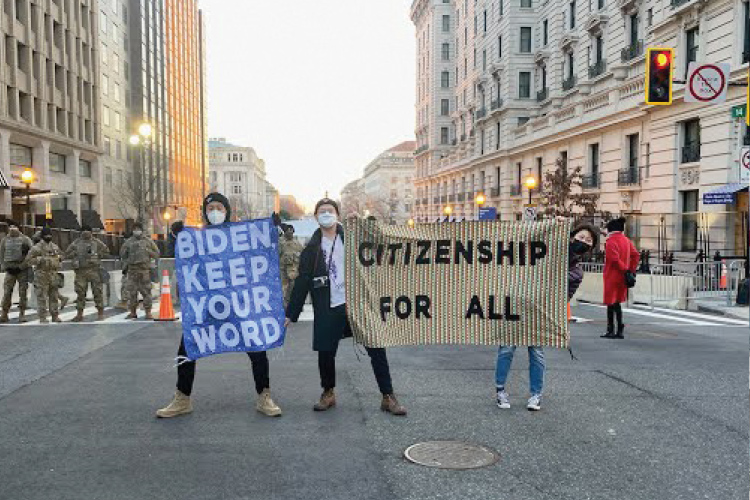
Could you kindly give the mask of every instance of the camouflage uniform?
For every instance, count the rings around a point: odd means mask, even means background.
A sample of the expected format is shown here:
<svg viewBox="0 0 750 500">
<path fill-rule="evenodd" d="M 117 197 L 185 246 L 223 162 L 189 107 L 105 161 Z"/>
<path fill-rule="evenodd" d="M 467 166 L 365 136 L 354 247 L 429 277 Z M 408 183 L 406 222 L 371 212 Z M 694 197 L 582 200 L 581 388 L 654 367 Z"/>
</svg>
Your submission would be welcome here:
<svg viewBox="0 0 750 500">
<path fill-rule="evenodd" d="M 61 269 L 62 253 L 56 243 L 41 241 L 30 250 L 24 262 L 25 264 L 34 266 L 34 283 L 36 291 L 38 312 L 41 321 L 46 322 L 48 311 L 54 320 L 59 321 L 58 291 L 59 283 L 58 273 Z"/>
<path fill-rule="evenodd" d="M 151 311 L 151 261 L 159 256 L 159 250 L 155 243 L 149 238 L 144 236 L 139 237 L 133 236 L 126 241 L 121 250 L 121 257 L 124 266 L 127 266 L 127 280 L 126 285 L 129 302 L 129 307 L 132 313 L 137 308 L 138 300 L 139 292 L 143 298 L 144 308 L 149 315 Z"/>
<path fill-rule="evenodd" d="M 100 239 L 79 237 L 66 250 L 65 258 L 73 260 L 73 267 L 75 271 L 75 279 L 74 286 L 77 297 L 76 305 L 79 313 L 85 309 L 87 289 L 90 283 L 96 307 L 101 312 L 104 308 L 101 258 L 109 253 L 108 247 Z"/>
<path fill-rule="evenodd" d="M 29 273 L 28 266 L 24 265 L 24 259 L 33 245 L 31 239 L 21 233 L 19 236 L 6 236 L 0 243 L 0 262 L 5 273 L 3 298 L 2 301 L 2 313 L 0 316 L 0 321 L 7 321 L 7 316 L 12 304 L 12 297 L 15 284 L 18 283 L 19 293 L 19 300 L 20 320 L 23 320 L 23 316 L 27 306 Z"/>
<path fill-rule="evenodd" d="M 303 249 L 301 244 L 295 238 L 289 239 L 283 235 L 279 240 L 279 249 L 280 267 L 283 293 L 284 295 L 285 305 L 289 303 L 290 295 L 296 278 L 298 274 L 299 261 L 300 255 Z"/>
</svg>

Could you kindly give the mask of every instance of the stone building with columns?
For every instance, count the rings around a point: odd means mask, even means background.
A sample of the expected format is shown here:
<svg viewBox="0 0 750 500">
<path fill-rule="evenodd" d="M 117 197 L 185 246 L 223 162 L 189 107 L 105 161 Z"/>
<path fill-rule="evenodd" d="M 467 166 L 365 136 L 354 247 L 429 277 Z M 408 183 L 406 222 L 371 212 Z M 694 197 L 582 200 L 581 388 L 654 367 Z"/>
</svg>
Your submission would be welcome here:
<svg viewBox="0 0 750 500">
<path fill-rule="evenodd" d="M 600 194 L 600 210 L 628 216 L 631 235 L 644 248 L 692 252 L 702 249 L 736 255 L 747 254 L 747 182 L 739 167 L 739 148 L 750 143 L 750 135 L 737 109 L 744 104 L 745 88 L 737 85 L 747 81 L 750 52 L 750 19 L 747 0 L 414 0 L 411 12 L 417 39 L 416 191 L 418 220 L 436 220 L 448 205 L 457 216 L 470 216 L 477 210 L 474 201 L 478 192 L 487 196 L 487 205 L 497 207 L 502 220 L 516 220 L 529 196 L 522 181 L 531 175 L 541 182 L 559 159 L 568 169 L 584 168 L 583 190 Z M 685 80 L 689 62 L 727 63 L 731 66 L 727 102 L 718 105 L 685 103 L 684 85 L 676 84 L 672 106 L 649 106 L 644 103 L 645 48 L 662 46 L 675 49 L 675 80 Z M 727 203 L 719 205 L 703 203 L 715 192 L 727 192 Z M 531 193 L 535 203 L 544 204 L 539 190 Z"/>
<path fill-rule="evenodd" d="M 53 215 L 57 226 L 76 227 L 81 221 L 100 226 L 103 209 L 103 175 L 99 160 L 101 154 L 100 119 L 98 9 L 95 0 L 57 0 L 53 1 L 19 0 L 0 3 L 0 25 L 6 38 L 0 49 L 0 85 L 0 198 L 0 216 L 20 221 L 32 213 L 40 223 L 46 214 Z M 33 181 L 27 185 L 22 182 L 22 174 L 27 170 L 31 171 Z"/>
</svg>

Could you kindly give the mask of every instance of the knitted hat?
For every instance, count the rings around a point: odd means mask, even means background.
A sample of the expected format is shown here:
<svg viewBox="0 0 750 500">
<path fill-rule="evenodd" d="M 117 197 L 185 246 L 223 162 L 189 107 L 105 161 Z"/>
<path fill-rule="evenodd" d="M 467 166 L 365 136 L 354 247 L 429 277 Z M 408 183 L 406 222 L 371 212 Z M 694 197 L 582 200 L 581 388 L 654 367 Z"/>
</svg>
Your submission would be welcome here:
<svg viewBox="0 0 750 500">
<path fill-rule="evenodd" d="M 208 222 L 207 211 L 207 207 L 210 203 L 215 202 L 219 202 L 225 207 L 226 211 L 226 216 L 225 220 L 230 222 L 231 218 L 231 206 L 229 200 L 222 193 L 214 192 L 207 195 L 203 203 L 203 215 L 206 222 Z"/>
</svg>

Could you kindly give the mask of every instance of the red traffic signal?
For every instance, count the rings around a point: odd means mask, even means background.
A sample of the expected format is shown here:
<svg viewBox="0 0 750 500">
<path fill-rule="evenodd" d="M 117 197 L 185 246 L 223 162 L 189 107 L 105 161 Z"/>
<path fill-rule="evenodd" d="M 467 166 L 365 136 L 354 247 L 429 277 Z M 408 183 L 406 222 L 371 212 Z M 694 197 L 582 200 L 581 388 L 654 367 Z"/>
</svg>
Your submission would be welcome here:
<svg viewBox="0 0 750 500">
<path fill-rule="evenodd" d="M 646 60 L 647 62 L 645 88 L 645 103 L 652 105 L 668 105 L 672 103 L 673 89 L 673 49 L 667 48 L 648 48 Z"/>
</svg>

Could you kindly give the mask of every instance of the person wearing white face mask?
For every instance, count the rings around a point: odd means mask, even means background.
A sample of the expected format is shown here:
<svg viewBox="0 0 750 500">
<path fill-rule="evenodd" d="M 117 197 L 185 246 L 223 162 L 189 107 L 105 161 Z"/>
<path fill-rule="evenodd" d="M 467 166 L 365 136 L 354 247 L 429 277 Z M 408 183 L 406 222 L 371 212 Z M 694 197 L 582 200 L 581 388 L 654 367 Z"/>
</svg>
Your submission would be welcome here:
<svg viewBox="0 0 750 500">
<path fill-rule="evenodd" d="M 346 315 L 344 230 L 338 222 L 339 206 L 334 200 L 324 198 L 317 203 L 314 214 L 320 226 L 300 256 L 299 272 L 294 284 L 287 309 L 287 324 L 298 321 L 308 294 L 311 294 L 314 309 L 313 350 L 318 351 L 318 363 L 323 393 L 314 407 L 314 411 L 325 411 L 337 405 L 334 390 L 336 384 L 335 361 L 339 340 L 353 335 Z M 382 396 L 381 410 L 399 416 L 406 415 L 406 409 L 399 404 L 393 393 L 391 377 L 385 348 L 366 348 Z"/>
<path fill-rule="evenodd" d="M 282 415 L 282 411 L 271 398 L 270 389 L 270 369 L 268 357 L 265 351 L 258 352 L 246 352 L 250 360 L 257 394 L 256 411 L 270 417 L 278 417 Z M 168 406 L 157 411 L 156 415 L 160 418 L 171 418 L 191 413 L 193 410 L 191 396 L 196 370 L 196 361 L 189 361 L 180 364 L 177 369 L 178 377 L 175 396 Z M 208 225 L 215 226 L 231 221 L 231 206 L 229 200 L 223 195 L 219 193 L 211 193 L 204 199 L 203 208 L 203 215 Z M 186 357 L 187 355 L 182 337 L 178 351 L 178 357 Z"/>
</svg>

